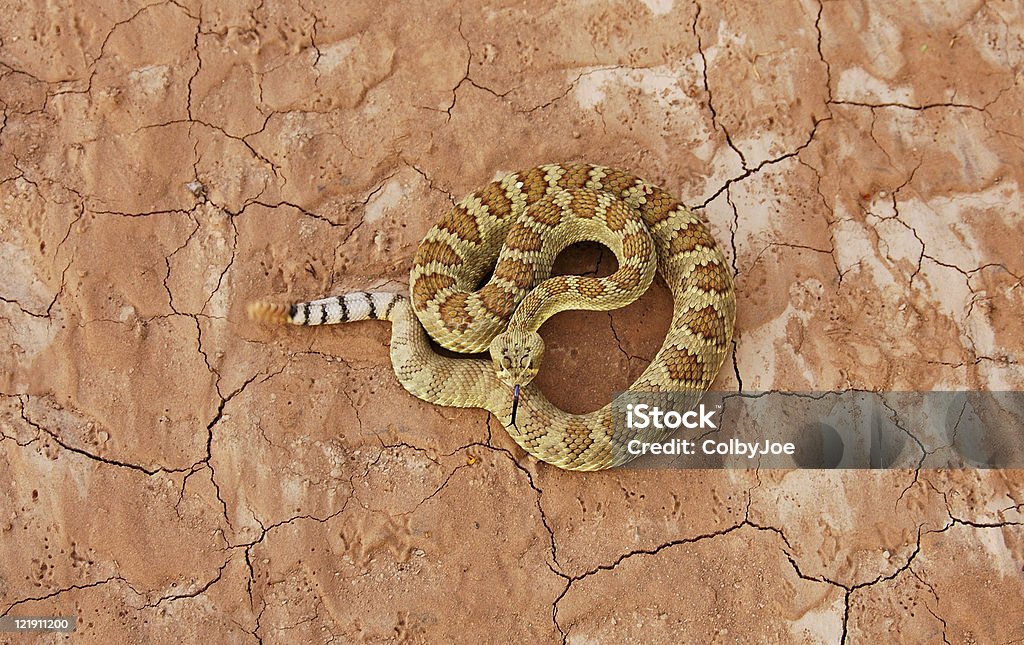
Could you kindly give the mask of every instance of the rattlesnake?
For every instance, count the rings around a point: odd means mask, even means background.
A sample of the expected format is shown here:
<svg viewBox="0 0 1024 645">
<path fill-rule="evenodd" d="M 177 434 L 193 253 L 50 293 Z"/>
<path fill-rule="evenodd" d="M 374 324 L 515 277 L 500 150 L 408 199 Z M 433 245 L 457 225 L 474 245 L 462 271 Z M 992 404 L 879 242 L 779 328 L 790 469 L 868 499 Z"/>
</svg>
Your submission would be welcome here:
<svg viewBox="0 0 1024 645">
<path fill-rule="evenodd" d="M 674 299 L 673 320 L 661 349 L 631 388 L 631 392 L 682 392 L 689 405 L 695 404 L 718 372 L 730 344 L 735 316 L 735 296 L 730 270 L 706 224 L 672 196 L 649 182 L 618 169 L 577 163 L 544 165 L 504 177 L 467 196 L 435 224 L 418 248 L 411 273 L 409 295 L 384 292 L 360 292 L 290 305 L 250 304 L 252 318 L 303 325 L 314 325 L 374 319 L 392 321 L 390 353 L 395 373 L 406 390 L 425 401 L 446 406 L 485 408 L 495 415 L 522 449 L 544 461 L 569 470 L 594 470 L 621 465 L 632 458 L 625 445 L 634 438 L 650 441 L 664 439 L 665 432 L 653 428 L 637 434 L 614 422 L 611 404 L 589 414 L 573 415 L 554 407 L 533 382 L 543 353 L 543 342 L 536 331 L 547 318 L 566 309 L 612 310 L 632 302 L 647 289 L 658 269 Z M 608 277 L 549 276 L 553 260 L 568 244 L 584 240 L 598 241 L 613 250 L 619 268 Z M 471 353 L 490 351 L 491 360 L 442 356 L 432 348 L 428 336 L 452 351 Z M 493 274 L 483 287 L 478 287 L 493 267 Z"/>
</svg>

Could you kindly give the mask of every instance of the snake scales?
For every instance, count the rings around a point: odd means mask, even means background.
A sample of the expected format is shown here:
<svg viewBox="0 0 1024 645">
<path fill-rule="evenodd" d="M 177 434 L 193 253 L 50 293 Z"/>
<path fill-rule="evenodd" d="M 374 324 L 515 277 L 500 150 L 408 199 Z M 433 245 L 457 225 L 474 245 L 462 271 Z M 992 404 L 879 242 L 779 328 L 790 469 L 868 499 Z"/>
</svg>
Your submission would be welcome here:
<svg viewBox="0 0 1024 645">
<path fill-rule="evenodd" d="M 249 313 L 255 319 L 310 325 L 377 319 L 392 321 L 390 353 L 395 373 L 406 390 L 425 401 L 446 406 L 486 408 L 498 418 L 521 448 L 544 461 L 569 470 L 595 470 L 620 465 L 633 457 L 624 448 L 629 439 L 663 440 L 664 430 L 629 431 L 614 422 L 612 403 L 589 414 L 573 415 L 554 407 L 532 381 L 543 355 L 543 342 L 536 331 L 548 317 L 567 309 L 610 310 L 630 304 L 648 288 L 658 270 L 671 291 L 674 303 L 672 323 L 660 350 L 629 391 L 637 392 L 682 392 L 694 405 L 716 376 L 730 345 L 735 315 L 733 281 L 722 254 L 705 223 L 664 190 L 623 170 L 574 163 L 545 165 L 504 177 L 467 196 L 437 222 L 418 248 L 411 273 L 409 295 L 381 292 L 361 292 L 290 305 L 251 303 Z M 549 276 L 554 258 L 568 245 L 585 239 L 609 246 L 618 260 L 618 269 L 608 277 Z M 491 359 L 443 357 L 431 348 L 428 334 L 439 344 L 458 353 L 490 352 Z M 477 287 L 493 268 L 493 274 L 482 288 Z"/>
</svg>

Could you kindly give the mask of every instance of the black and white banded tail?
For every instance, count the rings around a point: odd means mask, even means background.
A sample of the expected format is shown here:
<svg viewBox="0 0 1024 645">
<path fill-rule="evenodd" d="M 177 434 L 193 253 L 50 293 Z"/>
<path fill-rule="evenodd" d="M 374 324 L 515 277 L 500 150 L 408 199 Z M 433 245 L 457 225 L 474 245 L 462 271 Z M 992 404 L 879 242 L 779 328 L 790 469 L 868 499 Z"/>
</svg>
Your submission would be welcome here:
<svg viewBox="0 0 1024 645">
<path fill-rule="evenodd" d="M 257 320 L 307 326 L 333 324 L 366 320 L 390 320 L 390 315 L 396 304 L 406 297 L 402 295 L 388 292 L 368 292 L 358 291 L 339 296 L 320 299 L 288 305 L 259 302 L 250 303 L 247 310 L 250 318 Z"/>
</svg>

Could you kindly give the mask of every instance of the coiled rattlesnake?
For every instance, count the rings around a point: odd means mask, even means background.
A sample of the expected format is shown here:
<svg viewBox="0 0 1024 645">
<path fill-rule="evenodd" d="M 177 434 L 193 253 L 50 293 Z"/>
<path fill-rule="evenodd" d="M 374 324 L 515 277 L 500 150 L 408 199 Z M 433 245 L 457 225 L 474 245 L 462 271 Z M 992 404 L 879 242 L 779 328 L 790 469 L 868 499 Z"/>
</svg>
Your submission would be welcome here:
<svg viewBox="0 0 1024 645">
<path fill-rule="evenodd" d="M 681 392 L 692 406 L 715 378 L 727 352 L 735 320 L 735 299 L 732 278 L 722 254 L 705 223 L 673 197 L 647 181 L 617 169 L 576 163 L 544 165 L 493 182 L 462 200 L 429 231 L 416 253 L 408 295 L 383 292 L 361 292 L 290 305 L 250 304 L 251 317 L 306 326 L 372 319 L 389 320 L 393 325 L 390 353 L 395 373 L 406 390 L 425 401 L 446 406 L 485 408 L 495 415 L 524 450 L 549 463 L 569 470 L 595 470 L 619 465 L 633 458 L 624 447 L 632 439 L 659 441 L 667 433 L 649 428 L 641 436 L 614 422 L 612 404 L 589 414 L 574 415 L 555 408 L 532 382 L 543 354 L 543 342 L 536 331 L 549 316 L 568 309 L 611 310 L 631 303 L 649 287 L 657 268 L 670 289 L 674 302 L 672 322 L 662 347 L 629 391 L 634 392 Z M 613 250 L 619 268 L 608 277 L 550 276 L 551 265 L 562 248 L 581 240 L 598 241 Z M 427 334 L 453 352 L 490 352 L 491 360 L 443 357 L 431 348 Z M 493 267 L 493 275 L 482 288 L 476 288 Z"/>
</svg>

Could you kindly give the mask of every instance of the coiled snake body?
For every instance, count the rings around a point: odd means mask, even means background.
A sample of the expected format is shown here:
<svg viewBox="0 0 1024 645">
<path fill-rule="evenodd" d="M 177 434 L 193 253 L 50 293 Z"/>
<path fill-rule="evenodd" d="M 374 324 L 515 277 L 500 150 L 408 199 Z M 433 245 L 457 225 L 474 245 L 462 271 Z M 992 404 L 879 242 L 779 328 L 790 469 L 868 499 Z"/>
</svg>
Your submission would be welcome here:
<svg viewBox="0 0 1024 645">
<path fill-rule="evenodd" d="M 629 392 L 677 392 L 694 405 L 713 380 L 727 353 L 735 320 L 735 299 L 732 278 L 722 254 L 706 224 L 672 196 L 651 183 L 620 170 L 584 164 L 550 164 L 506 176 L 463 199 L 430 230 L 416 252 L 408 295 L 384 292 L 359 292 L 292 305 L 251 304 L 248 311 L 253 318 L 308 325 L 378 319 L 392 321 L 391 357 L 395 373 L 406 390 L 425 401 L 446 406 L 486 408 L 498 418 L 521 448 L 544 461 L 569 470 L 595 470 L 620 465 L 633 457 L 625 447 L 630 440 L 659 441 L 667 433 L 653 428 L 637 433 L 614 421 L 612 403 L 589 414 L 572 415 L 553 406 L 532 381 L 543 354 L 543 343 L 536 332 L 547 318 L 566 309 L 610 310 L 627 305 L 647 290 L 657 269 L 671 290 L 674 303 L 672 322 L 662 346 Z M 618 270 L 608 277 L 550 276 L 552 263 L 562 248 L 585 239 L 609 246 L 618 260 Z M 458 353 L 490 352 L 491 360 L 445 357 L 432 350 L 427 334 L 439 344 Z M 476 288 L 493 267 L 493 274 L 483 288 Z"/>
</svg>

